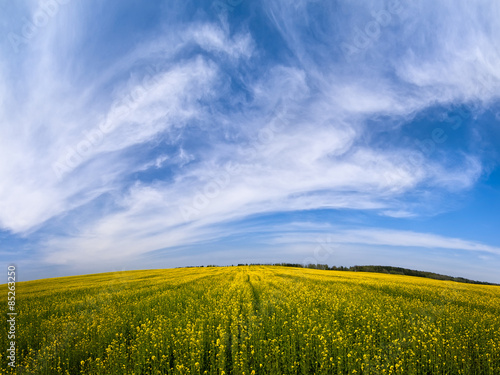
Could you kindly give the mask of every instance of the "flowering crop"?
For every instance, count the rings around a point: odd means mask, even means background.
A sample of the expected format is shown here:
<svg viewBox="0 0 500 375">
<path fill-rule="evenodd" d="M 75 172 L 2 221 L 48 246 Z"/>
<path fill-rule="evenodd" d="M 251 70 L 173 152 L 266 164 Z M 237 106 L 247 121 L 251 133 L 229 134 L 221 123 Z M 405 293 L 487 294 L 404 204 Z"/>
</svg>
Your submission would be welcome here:
<svg viewBox="0 0 500 375">
<path fill-rule="evenodd" d="M 17 374 L 136 374 L 391 374 L 500 374 L 500 287 L 464 284 L 404 276 L 315 270 L 267 266 L 240 266 L 138 271 L 122 272 L 50 279 L 18 283 L 17 306 Z M 2 373 L 9 373 L 6 350 L 1 353 Z M 1 335 L 2 348 L 8 348 L 8 339 Z"/>
</svg>

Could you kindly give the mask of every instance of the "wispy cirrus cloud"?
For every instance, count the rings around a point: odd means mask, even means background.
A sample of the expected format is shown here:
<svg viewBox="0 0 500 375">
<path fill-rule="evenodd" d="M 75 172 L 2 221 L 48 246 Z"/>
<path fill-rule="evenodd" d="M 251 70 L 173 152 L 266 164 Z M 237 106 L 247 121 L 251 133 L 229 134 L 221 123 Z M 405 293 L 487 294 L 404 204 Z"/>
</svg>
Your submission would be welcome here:
<svg viewBox="0 0 500 375">
<path fill-rule="evenodd" d="M 214 97 L 214 90 L 221 87 L 218 83 L 219 67 L 200 54 L 181 62 L 171 61 L 176 54 L 159 59 L 149 55 L 139 46 L 140 53 L 132 50 L 124 60 L 129 64 L 116 70 L 117 77 L 127 71 L 126 77 L 120 80 L 106 72 L 94 82 L 78 87 L 69 87 L 61 82 L 61 65 L 64 54 L 55 52 L 51 45 L 56 37 L 50 34 L 38 36 L 39 42 L 49 46 L 45 50 L 32 49 L 25 52 L 32 59 L 38 58 L 42 63 L 30 66 L 30 72 L 24 83 L 17 85 L 13 92 L 23 92 L 29 86 L 29 94 L 22 98 L 9 97 L 2 109 L 2 122 L 9 125 L 1 129 L 2 150 L 10 157 L 1 164 L 2 178 L 2 208 L 0 215 L 2 226 L 16 232 L 29 231 L 50 218 L 87 203 L 104 192 L 120 188 L 114 182 L 140 168 L 145 161 L 125 159 L 123 153 L 132 147 L 146 143 L 162 136 L 172 128 L 176 131 L 189 122 L 206 116 L 203 101 Z M 178 42 L 177 51 L 192 43 L 205 47 L 210 42 L 197 40 L 202 33 L 213 43 L 224 48 L 221 52 L 236 58 L 239 53 L 248 53 L 245 42 L 240 38 L 230 47 L 231 40 L 221 31 L 199 24 L 185 30 L 185 40 Z M 97 105 L 89 97 L 97 92 L 106 103 Z M 114 81 L 114 89 L 105 95 L 105 87 Z M 26 70 L 19 67 L 19 74 Z M 86 198 L 80 199 L 84 191 Z"/>
<path fill-rule="evenodd" d="M 495 2 L 456 4 L 450 1 L 390 4 L 382 0 L 367 4 L 355 1 L 328 2 L 299 0 L 291 4 L 275 0 L 242 5 L 221 19 L 200 5 L 194 19 L 186 17 L 187 7 L 177 4 L 170 9 L 143 10 L 151 21 L 123 26 L 123 39 L 109 31 L 119 27 L 116 20 L 94 3 L 70 2 L 13 57 L 0 62 L 0 122 L 0 153 L 0 227 L 15 235 L 36 236 L 41 250 L 35 255 L 49 265 L 100 261 L 112 263 L 117 257 L 135 259 L 155 251 L 224 239 L 233 223 L 260 216 L 294 214 L 322 210 L 367 213 L 393 220 L 410 220 L 446 211 L 442 196 L 453 197 L 474 189 L 495 162 L 488 161 L 470 135 L 484 131 L 470 125 L 499 100 L 498 6 Z M 365 245 L 413 246 L 485 251 L 497 256 L 496 247 L 437 235 L 380 229 L 373 221 L 374 231 L 342 230 L 338 239 Z M 446 114 L 466 105 L 469 116 L 458 126 L 445 126 L 445 120 L 431 113 L 437 108 Z M 35 5 L 11 12 L 33 14 Z M 346 44 L 353 44 L 357 51 L 346 56 Z M 355 38 L 366 38 L 363 48 L 354 44 Z M 115 7 L 130 10 L 128 1 Z M 2 52 L 12 47 L 2 43 Z"/>
<path fill-rule="evenodd" d="M 331 226 L 327 235 L 323 235 L 325 232 L 324 228 L 320 231 L 309 231 L 301 234 L 287 233 L 283 236 L 277 238 L 272 242 L 279 243 L 286 243 L 290 244 L 299 243 L 314 243 L 321 239 L 327 238 L 329 244 L 355 244 L 385 246 L 404 248 L 412 247 L 416 248 L 443 249 L 456 250 L 470 252 L 479 252 L 500 255 L 500 247 L 490 246 L 477 242 L 437 235 L 436 234 L 399 230 L 393 230 L 382 228 L 365 228 L 347 229 Z"/>
</svg>

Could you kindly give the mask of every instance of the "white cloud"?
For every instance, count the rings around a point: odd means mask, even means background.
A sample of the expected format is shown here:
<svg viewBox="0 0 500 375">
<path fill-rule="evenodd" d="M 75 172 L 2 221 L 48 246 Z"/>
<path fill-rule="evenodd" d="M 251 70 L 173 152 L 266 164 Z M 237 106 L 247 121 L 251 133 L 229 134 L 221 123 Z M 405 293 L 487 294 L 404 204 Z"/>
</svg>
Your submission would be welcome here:
<svg viewBox="0 0 500 375">
<path fill-rule="evenodd" d="M 0 88 L 0 93 L 10 89 L 13 94 L 6 100 L 1 100 L 0 119 L 4 125 L 0 130 L 0 148 L 2 155 L 0 166 L 0 226 L 17 233 L 32 230 L 47 220 L 89 202 L 103 192 L 121 188 L 115 182 L 145 165 L 141 161 L 124 160 L 119 154 L 128 148 L 151 140 L 173 127 L 178 129 L 191 120 L 206 116 L 200 101 L 221 94 L 214 91 L 217 87 L 218 67 L 208 59 L 199 55 L 182 62 L 170 62 L 171 56 L 164 56 L 161 62 L 152 53 L 158 46 L 153 43 L 148 47 L 138 46 L 141 52 L 133 51 L 117 65 L 114 74 L 108 71 L 79 87 L 71 87 L 60 70 L 67 51 L 55 50 L 61 39 L 60 33 L 52 33 L 47 28 L 22 51 L 32 62 L 27 70 L 22 66 L 8 66 L 4 62 L 0 75 L 4 76 L 9 69 L 17 70 L 19 75 L 27 74 L 16 87 L 8 87 L 9 79 Z M 200 24 L 179 31 L 182 41 L 177 41 L 177 48 L 171 48 L 173 55 L 186 44 L 199 41 L 202 47 L 230 55 L 234 59 L 241 55 L 249 57 L 251 41 L 249 36 L 242 34 L 232 40 L 214 26 Z M 112 81 L 117 82 L 111 101 L 100 94 L 106 102 L 97 104 L 90 99 Z M 123 81 L 115 81 L 124 72 L 134 70 L 136 65 L 145 66 L 140 74 L 131 72 Z M 66 23 L 64 17 L 72 17 L 72 12 L 60 13 L 53 27 Z M 198 40 L 207 29 L 213 33 L 212 44 Z M 178 160 L 191 160 L 191 156 L 182 151 Z M 66 64 L 79 64 L 75 61 L 66 60 Z M 166 35 L 166 39 L 176 40 Z"/>
<path fill-rule="evenodd" d="M 471 251 L 488 252 L 496 255 L 500 255 L 500 248 L 470 241 L 455 238 L 451 238 L 432 234 L 407 231 L 388 230 L 377 228 L 372 229 L 348 230 L 342 232 L 337 236 L 333 235 L 333 241 L 343 243 L 354 243 L 374 245 L 382 245 L 402 247 L 416 247 Z"/>
<path fill-rule="evenodd" d="M 345 229 L 341 227 L 330 226 L 328 229 L 322 228 L 320 231 L 311 227 L 305 232 L 301 232 L 300 228 L 297 232 L 283 234 L 272 239 L 270 243 L 279 244 L 309 244 L 312 250 L 316 244 L 321 243 L 329 244 L 337 247 L 341 244 L 358 244 L 376 246 L 384 246 L 400 248 L 402 251 L 407 248 L 420 248 L 435 249 L 458 250 L 470 252 L 487 253 L 492 254 L 496 256 L 500 255 L 500 247 L 490 246 L 482 243 L 428 233 L 417 232 L 401 230 L 393 230 L 380 228 Z M 484 256 L 484 254 L 478 254 L 478 258 Z"/>
<path fill-rule="evenodd" d="M 0 121 L 7 126 L 0 127 L 0 227 L 20 233 L 36 229 L 47 220 L 80 208 L 105 192 L 114 192 L 115 211 L 89 214 L 77 228 L 66 229 L 72 236 L 49 236 L 43 247 L 46 262 L 60 264 L 133 257 L 156 250 L 211 240 L 225 235 L 222 225 L 257 214 L 322 208 L 372 210 L 391 217 L 413 217 L 418 210 L 404 200 L 405 194 L 423 190 L 458 192 L 473 187 L 484 169 L 476 155 L 434 158 L 412 146 L 386 144 L 374 146 L 369 136 L 376 131 L 366 121 L 379 114 L 398 119 L 394 131 L 420 111 L 433 106 L 470 102 L 486 103 L 497 98 L 499 90 L 498 5 L 456 4 L 450 2 L 406 4 L 404 14 L 393 17 L 377 39 L 347 62 L 337 47 L 373 18 L 372 11 L 383 9 L 386 3 L 355 4 L 357 11 L 348 17 L 340 12 L 325 12 L 321 23 L 315 23 L 309 10 L 319 5 L 309 1 L 295 1 L 292 5 L 273 0 L 263 5 L 292 55 L 284 62 L 265 61 L 256 41 L 244 26 L 233 34 L 209 22 L 178 25 L 133 48 L 101 72 L 87 71 L 69 56 L 85 25 L 72 11 L 64 13 L 24 51 L 28 66 L 0 65 L 0 77 L 6 77 L 10 69 L 23 77 L 18 83 L 2 79 L 0 86 Z M 497 252 L 496 248 L 465 241 L 417 233 L 378 231 L 343 231 L 337 241 L 374 245 L 430 247 Z M 138 155 L 124 157 L 130 149 L 166 135 L 171 134 L 176 151 L 146 160 Z M 175 165 L 169 182 L 137 183 L 131 187 L 125 181 L 136 172 Z M 77 29 L 67 40 L 62 31 L 74 21 Z M 179 206 L 192 210 L 188 216 L 181 214 Z M 226 171 L 228 160 L 239 172 Z M 462 24 L 466 23 L 471 35 L 463 35 Z M 233 97 L 232 85 L 243 87 Z M 239 75 L 227 72 L 240 66 Z M 310 38 L 312 28 L 317 41 Z"/>
<path fill-rule="evenodd" d="M 237 34 L 231 38 L 228 37 L 227 32 L 225 32 L 220 28 L 212 24 L 202 24 L 197 27 L 191 27 L 184 37 L 187 42 L 194 41 L 204 49 L 211 52 L 223 53 L 226 54 L 232 58 L 238 58 L 243 57 L 250 58 L 254 48 L 252 39 L 248 33 Z"/>
</svg>

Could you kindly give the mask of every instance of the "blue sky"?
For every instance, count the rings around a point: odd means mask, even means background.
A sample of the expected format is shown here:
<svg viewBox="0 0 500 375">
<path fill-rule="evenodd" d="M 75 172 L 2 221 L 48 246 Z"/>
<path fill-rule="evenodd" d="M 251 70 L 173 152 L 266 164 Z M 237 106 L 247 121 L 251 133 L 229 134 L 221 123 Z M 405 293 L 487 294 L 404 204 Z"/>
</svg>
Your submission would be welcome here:
<svg viewBox="0 0 500 375">
<path fill-rule="evenodd" d="M 495 1 L 332 1 L 314 0 L 116 1 L 50 0 L 10 2 L 0 5 L 2 36 L 0 49 L 0 257 L 3 265 L 16 264 L 21 280 L 107 271 L 253 262 L 326 263 L 330 265 L 380 264 L 405 267 L 500 283 L 500 153 L 500 4 Z"/>
</svg>

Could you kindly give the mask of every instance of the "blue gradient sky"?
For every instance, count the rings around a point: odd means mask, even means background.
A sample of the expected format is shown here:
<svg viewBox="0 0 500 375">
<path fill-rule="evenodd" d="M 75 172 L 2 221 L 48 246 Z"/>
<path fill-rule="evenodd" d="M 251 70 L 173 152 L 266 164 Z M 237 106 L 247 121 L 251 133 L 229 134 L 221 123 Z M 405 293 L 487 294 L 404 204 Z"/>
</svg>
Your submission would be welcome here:
<svg viewBox="0 0 500 375">
<path fill-rule="evenodd" d="M 495 1 L 371 1 L 276 0 L 154 1 L 113 1 L 53 0 L 11 2 L 0 5 L 2 34 L 0 50 L 0 256 L 3 265 L 16 264 L 21 280 L 118 270 L 255 262 L 327 263 L 331 265 L 379 264 L 405 267 L 500 283 L 500 250 L 500 4 Z"/>
</svg>

